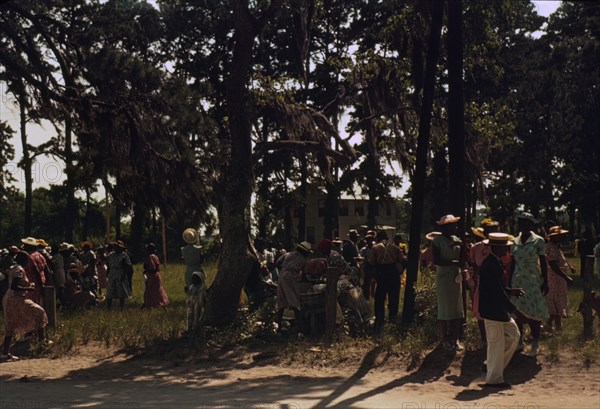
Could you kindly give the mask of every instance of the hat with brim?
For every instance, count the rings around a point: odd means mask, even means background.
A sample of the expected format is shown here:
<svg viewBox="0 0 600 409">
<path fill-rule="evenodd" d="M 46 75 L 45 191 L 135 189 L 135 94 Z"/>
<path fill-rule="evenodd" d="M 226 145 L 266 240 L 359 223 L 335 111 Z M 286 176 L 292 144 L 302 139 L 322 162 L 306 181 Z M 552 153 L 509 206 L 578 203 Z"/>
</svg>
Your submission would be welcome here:
<svg viewBox="0 0 600 409">
<path fill-rule="evenodd" d="M 123 241 L 119 240 L 113 243 L 113 247 L 119 248 L 123 250 L 127 249 L 127 246 Z"/>
<path fill-rule="evenodd" d="M 198 242 L 199 236 L 198 232 L 196 229 L 192 228 L 187 228 L 182 232 L 182 237 L 185 242 L 189 244 L 193 244 Z"/>
<path fill-rule="evenodd" d="M 534 217 L 531 213 L 525 212 L 523 212 L 517 216 L 517 221 L 520 220 L 524 220 L 529 221 L 534 224 L 538 224 L 538 220 L 534 218 Z"/>
<path fill-rule="evenodd" d="M 513 245 L 513 243 L 510 239 L 510 234 L 494 232 L 489 234 L 487 239 L 483 240 L 483 244 L 491 246 L 507 247 Z"/>
<path fill-rule="evenodd" d="M 476 236 L 480 238 L 485 239 L 486 237 L 484 233 L 484 229 L 481 227 L 471 227 L 471 232 Z"/>
<path fill-rule="evenodd" d="M 65 250 L 69 249 L 71 245 L 68 243 L 64 242 L 59 245 L 59 250 Z"/>
<path fill-rule="evenodd" d="M 457 217 L 451 214 L 441 217 L 436 223 L 439 225 L 445 225 L 455 223 L 459 221 L 460 221 L 461 217 Z"/>
<path fill-rule="evenodd" d="M 82 248 L 86 246 L 93 247 L 93 243 L 90 241 L 85 241 L 81 243 L 81 246 Z"/>
<path fill-rule="evenodd" d="M 550 237 L 562 235 L 567 233 L 570 231 L 562 229 L 561 226 L 554 226 L 550 228 L 548 233 L 548 237 Z"/>
<path fill-rule="evenodd" d="M 436 237 L 437 237 L 443 234 L 442 233 L 437 231 L 434 231 L 427 233 L 425 236 L 426 239 L 431 241 L 432 240 Z"/>
<path fill-rule="evenodd" d="M 43 239 L 37 239 L 37 246 L 42 247 L 47 247 L 50 245 Z"/>
<path fill-rule="evenodd" d="M 32 237 L 29 237 L 21 239 L 21 242 L 27 245 L 36 246 L 38 245 L 37 239 L 36 239 Z"/>
<path fill-rule="evenodd" d="M 355 229 L 350 229 L 348 233 L 348 236 L 354 235 L 358 236 L 358 231 Z"/>
<path fill-rule="evenodd" d="M 297 249 L 305 252 L 310 253 L 312 252 L 312 247 L 311 243 L 310 243 L 306 241 L 299 243 L 296 247 Z"/>
</svg>

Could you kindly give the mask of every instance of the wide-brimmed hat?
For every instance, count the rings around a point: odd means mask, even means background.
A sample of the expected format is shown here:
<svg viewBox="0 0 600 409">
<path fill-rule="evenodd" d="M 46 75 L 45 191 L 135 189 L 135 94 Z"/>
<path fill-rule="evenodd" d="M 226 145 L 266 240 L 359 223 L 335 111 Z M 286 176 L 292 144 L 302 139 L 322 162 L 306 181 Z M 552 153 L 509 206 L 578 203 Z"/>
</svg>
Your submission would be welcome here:
<svg viewBox="0 0 600 409">
<path fill-rule="evenodd" d="M 117 240 L 117 241 L 112 243 L 113 245 L 113 247 L 115 247 L 119 248 L 123 250 L 127 249 L 127 245 L 122 241 L 121 240 Z"/>
<path fill-rule="evenodd" d="M 358 231 L 355 229 L 350 229 L 348 233 L 348 236 L 353 235 L 353 234 L 357 236 L 358 236 Z"/>
<path fill-rule="evenodd" d="M 93 247 L 93 243 L 90 241 L 87 240 L 83 242 L 82 241 L 81 246 L 82 248 L 86 246 L 86 245 L 90 247 L 90 248 Z"/>
<path fill-rule="evenodd" d="M 442 233 L 438 231 L 434 231 L 427 233 L 425 236 L 426 239 L 431 241 L 432 240 L 436 237 L 442 235 Z"/>
<path fill-rule="evenodd" d="M 510 239 L 510 235 L 506 233 L 497 232 L 493 232 L 489 234 L 487 239 L 483 240 L 483 244 L 491 246 L 510 246 L 514 244 Z"/>
<path fill-rule="evenodd" d="M 40 247 L 40 246 L 43 247 L 47 247 L 50 245 L 43 239 L 38 239 L 36 240 L 37 242 L 37 246 Z"/>
<path fill-rule="evenodd" d="M 517 216 L 517 220 L 521 219 L 522 220 L 527 220 L 533 223 L 534 224 L 538 224 L 538 220 L 530 213 L 526 212 L 523 212 Z"/>
<path fill-rule="evenodd" d="M 296 245 L 296 249 L 310 253 L 312 252 L 312 247 L 311 243 L 307 242 L 308 241 L 304 241 Z"/>
<path fill-rule="evenodd" d="M 480 238 L 485 239 L 486 237 L 484 233 L 484 229 L 481 227 L 471 227 L 471 232 L 476 236 Z"/>
<path fill-rule="evenodd" d="M 562 235 L 567 233 L 570 231 L 562 229 L 561 226 L 554 226 L 550 228 L 548 232 L 548 237 L 550 237 Z"/>
<path fill-rule="evenodd" d="M 192 228 L 187 228 L 182 232 L 182 237 L 185 242 L 189 244 L 193 244 L 198 242 L 199 236 L 198 232 L 196 229 Z"/>
<path fill-rule="evenodd" d="M 37 246 L 38 244 L 37 239 L 36 239 L 32 237 L 29 237 L 21 239 L 21 242 L 25 244 L 33 246 Z"/>
<path fill-rule="evenodd" d="M 441 219 L 436 222 L 439 225 L 444 225 L 458 222 L 462 218 L 458 217 L 457 217 L 451 214 L 449 214 L 439 218 Z"/>
<path fill-rule="evenodd" d="M 67 243 L 68 242 L 64 242 L 59 245 L 59 250 L 66 250 L 70 248 L 71 244 Z"/>
</svg>

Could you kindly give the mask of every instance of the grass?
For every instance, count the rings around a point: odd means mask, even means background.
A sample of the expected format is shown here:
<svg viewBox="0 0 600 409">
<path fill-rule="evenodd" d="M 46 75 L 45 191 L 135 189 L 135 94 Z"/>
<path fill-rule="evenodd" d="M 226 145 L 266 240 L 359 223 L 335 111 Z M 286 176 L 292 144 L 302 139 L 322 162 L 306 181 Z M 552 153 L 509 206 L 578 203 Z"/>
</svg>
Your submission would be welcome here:
<svg viewBox="0 0 600 409">
<path fill-rule="evenodd" d="M 185 298 L 183 287 L 185 266 L 179 264 L 169 264 L 161 273 L 165 289 L 172 303 L 166 308 L 141 309 L 143 294 L 143 280 L 140 265 L 135 266 L 133 297 L 127 300 L 124 311 L 120 313 L 117 303 L 113 303 L 113 309 L 109 312 L 104 305 L 84 311 L 76 310 L 58 311 L 58 327 L 49 329 L 49 335 L 56 343 L 50 355 L 60 356 L 100 344 L 110 350 L 124 350 L 131 353 L 169 356 L 175 354 L 179 356 L 192 355 L 211 358 L 215 351 L 234 350 L 246 353 L 260 353 L 275 357 L 276 361 L 283 364 L 303 364 L 319 366 L 332 366 L 360 360 L 367 352 L 377 348 L 380 364 L 393 357 L 404 357 L 412 367 L 421 360 L 426 352 L 439 341 L 433 309 L 425 311 L 418 324 L 406 331 L 392 326 L 388 327 L 381 342 L 377 343 L 368 337 L 353 339 L 342 330 L 337 331 L 334 340 L 314 339 L 300 341 L 291 338 L 285 339 L 276 334 L 272 324 L 273 318 L 274 300 L 264 308 L 252 314 L 242 310 L 234 323 L 224 329 L 206 328 L 206 347 L 199 351 L 187 339 L 182 337 L 185 327 Z M 570 318 L 563 319 L 563 333 L 543 337 L 541 344 L 548 362 L 559 362 L 566 351 L 588 366 L 598 362 L 600 355 L 598 321 L 595 321 L 596 338 L 589 340 L 582 336 L 582 317 L 576 310 L 582 298 L 582 280 L 576 277 L 575 283 L 569 290 Z M 469 317 L 465 333 L 465 343 L 468 349 L 476 349 L 479 342 L 479 335 L 475 319 Z M 421 280 L 417 298 L 424 299 L 426 304 L 435 301 L 435 291 L 431 279 Z M 207 278 L 210 283 L 214 277 L 216 265 L 207 265 Z M 578 260 L 570 259 L 577 266 Z M 594 287 L 599 288 L 596 280 Z"/>
</svg>

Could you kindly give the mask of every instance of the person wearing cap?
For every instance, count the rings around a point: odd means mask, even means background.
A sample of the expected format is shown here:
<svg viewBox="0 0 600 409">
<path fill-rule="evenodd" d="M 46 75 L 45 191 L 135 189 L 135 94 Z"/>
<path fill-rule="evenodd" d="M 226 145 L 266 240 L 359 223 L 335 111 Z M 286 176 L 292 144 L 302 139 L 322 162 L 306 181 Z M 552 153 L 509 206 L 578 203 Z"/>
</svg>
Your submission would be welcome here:
<svg viewBox="0 0 600 409">
<path fill-rule="evenodd" d="M 187 246 L 181 247 L 182 258 L 186 266 L 184 291 L 187 291 L 187 287 L 191 284 L 191 276 L 193 272 L 197 271 L 203 274 L 205 279 L 204 269 L 202 265 L 204 261 L 204 257 L 202 253 L 202 249 L 199 244 L 199 235 L 197 230 L 193 228 L 186 228 L 182 234 L 182 237 Z"/>
<path fill-rule="evenodd" d="M 568 291 L 567 286 L 573 283 L 573 279 L 569 276 L 568 271 L 575 275 L 576 270 L 567 260 L 561 248 L 561 242 L 564 236 L 569 231 L 561 229 L 561 226 L 554 226 L 549 228 L 548 235 L 548 241 L 546 244 L 546 258 L 548 266 L 548 292 L 546 295 L 550 317 L 546 324 L 546 329 L 552 330 L 554 322 L 556 331 L 562 331 L 562 326 L 561 317 L 568 317 Z"/>
<path fill-rule="evenodd" d="M 478 286 L 479 282 L 479 270 L 482 263 L 489 255 L 491 251 L 489 246 L 485 245 L 483 241 L 487 238 L 490 233 L 498 231 L 499 222 L 486 218 L 481 222 L 480 227 L 471 227 L 471 231 L 477 242 L 469 248 L 469 259 L 472 269 L 472 280 L 467 281 L 472 283 L 471 293 L 472 295 L 472 309 L 473 315 L 477 320 L 481 338 L 480 348 L 485 348 L 486 337 L 485 325 L 479 314 L 478 309 L 479 290 Z"/>
<path fill-rule="evenodd" d="M 35 284 L 35 287 L 26 292 L 26 297 L 30 299 L 37 304 L 41 304 L 42 290 L 46 282 L 46 273 L 48 270 L 46 259 L 38 251 L 38 240 L 32 237 L 28 237 L 21 240 L 24 245 L 24 249 L 29 255 L 28 263 L 23 267 L 27 276 L 28 281 Z"/>
<path fill-rule="evenodd" d="M 538 354 L 541 323 L 549 318 L 548 305 L 544 295 L 548 293 L 548 283 L 545 239 L 533 232 L 538 221 L 529 213 L 522 213 L 517 218 L 519 234 L 515 239 L 511 251 L 514 260 L 511 265 L 510 286 L 521 288 L 525 291 L 525 296 L 513 299 L 514 304 L 531 319 L 525 322 L 517 321 L 521 335 L 518 349 L 523 350 L 523 327 L 526 322 L 531 329 L 532 343 L 528 355 L 534 357 Z"/>
<path fill-rule="evenodd" d="M 80 261 L 85 268 L 80 277 L 81 279 L 81 286 L 83 291 L 89 291 L 97 295 L 97 287 L 98 277 L 96 264 L 97 262 L 96 254 L 92 251 L 93 243 L 90 241 L 85 241 L 81 244 L 82 252 L 79 256 Z"/>
<path fill-rule="evenodd" d="M 143 302 L 143 307 L 147 308 L 160 307 L 164 307 L 168 305 L 170 301 L 162 285 L 162 279 L 160 273 L 160 263 L 158 258 L 156 244 L 151 243 L 146 246 L 147 254 L 143 266 L 143 272 L 145 280 L 145 284 Z"/>
<path fill-rule="evenodd" d="M 124 308 L 124 302 L 131 294 L 128 279 L 128 275 L 132 268 L 131 261 L 126 251 L 127 246 L 120 240 L 113 243 L 113 250 L 107 257 L 107 268 L 108 284 L 106 297 L 107 305 L 107 309 L 111 309 L 113 299 L 118 297 L 121 312 Z"/>
<path fill-rule="evenodd" d="M 297 245 L 295 250 L 284 254 L 277 262 L 281 272 L 278 283 L 276 305 L 277 303 L 277 323 L 280 329 L 283 329 L 283 316 L 286 308 L 292 309 L 295 315 L 297 328 L 302 328 L 302 320 L 300 298 L 299 292 L 297 284 L 299 278 L 306 273 L 307 263 L 308 257 L 312 252 L 310 243 L 305 241 Z"/>
<path fill-rule="evenodd" d="M 486 373 L 485 386 L 496 388 L 510 388 L 511 385 L 504 380 L 503 371 L 509 363 L 517 349 L 520 332 L 517 325 L 510 315 L 513 314 L 522 320 L 528 320 L 527 316 L 514 305 L 509 296 L 521 297 L 525 294 L 521 288 L 509 288 L 505 286 L 502 257 L 509 252 L 512 243 L 507 233 L 491 232 L 483 242 L 490 250 L 489 254 L 483 261 L 479 269 L 480 275 L 478 307 L 479 313 L 485 323 L 487 342 L 487 358 L 483 369 Z"/>
<path fill-rule="evenodd" d="M 369 263 L 375 266 L 375 270 L 376 284 L 374 306 L 375 314 L 375 337 L 382 337 L 385 319 L 385 304 L 386 296 L 388 299 L 388 322 L 393 323 L 397 322 L 400 296 L 401 274 L 397 266 L 404 262 L 404 255 L 401 249 L 392 242 L 388 242 L 388 234 L 384 231 L 379 231 L 376 236 L 377 243 L 373 245 L 371 253 L 369 257 Z"/>
<path fill-rule="evenodd" d="M 342 252 L 342 256 L 350 266 L 357 267 L 357 263 L 356 259 L 359 255 L 359 250 L 357 245 L 359 238 L 357 230 L 351 229 L 348 234 L 348 239 L 343 241 Z"/>
<path fill-rule="evenodd" d="M 12 338 L 20 334 L 25 334 L 36 331 L 40 342 L 50 346 L 51 342 L 46 340 L 45 333 L 45 327 L 49 321 L 43 308 L 39 305 L 26 297 L 26 293 L 32 290 L 35 284 L 29 282 L 24 268 L 30 261 L 30 256 L 25 252 L 20 252 L 14 256 L 16 264 L 11 267 L 8 271 L 9 289 L 2 300 L 4 321 L 4 339 L 0 359 L 5 360 L 15 360 L 19 358 L 10 354 L 10 347 Z"/>
<path fill-rule="evenodd" d="M 441 331 L 443 348 L 447 350 L 462 350 L 463 346 L 459 343 L 459 338 L 461 321 L 464 317 L 464 312 L 462 298 L 462 280 L 461 267 L 465 265 L 466 255 L 466 250 L 463 244 L 456 234 L 460 218 L 450 214 L 444 216 L 436 222 L 442 234 L 434 238 L 432 242 L 432 249 L 434 261 L 436 268 L 436 292 L 438 307 L 437 316 Z"/>
</svg>

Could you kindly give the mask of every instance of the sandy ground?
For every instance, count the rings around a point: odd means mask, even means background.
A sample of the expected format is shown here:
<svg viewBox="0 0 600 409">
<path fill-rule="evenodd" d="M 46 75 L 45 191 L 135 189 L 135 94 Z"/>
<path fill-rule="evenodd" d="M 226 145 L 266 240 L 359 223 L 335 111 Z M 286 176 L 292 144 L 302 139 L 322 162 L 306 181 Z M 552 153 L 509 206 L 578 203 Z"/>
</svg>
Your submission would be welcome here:
<svg viewBox="0 0 600 409">
<path fill-rule="evenodd" d="M 512 389 L 499 392 L 480 387 L 483 380 L 480 370 L 482 352 L 467 352 L 450 357 L 437 349 L 430 352 L 419 366 L 410 371 L 400 361 L 386 360 L 378 347 L 368 353 L 358 365 L 348 365 L 338 368 L 315 368 L 282 366 L 251 356 L 240 359 L 222 358 L 209 363 L 175 359 L 165 360 L 134 357 L 121 354 L 100 354 L 92 349 L 82 351 L 77 357 L 30 359 L 0 364 L 0 409 L 91 408 L 198 408 L 206 409 L 227 408 L 284 408 L 293 409 L 326 408 L 479 409 L 600 408 L 600 369 L 597 365 L 587 369 L 573 363 L 547 364 L 543 356 L 533 358 L 517 355 L 505 373 L 506 379 L 514 384 Z"/>
</svg>

